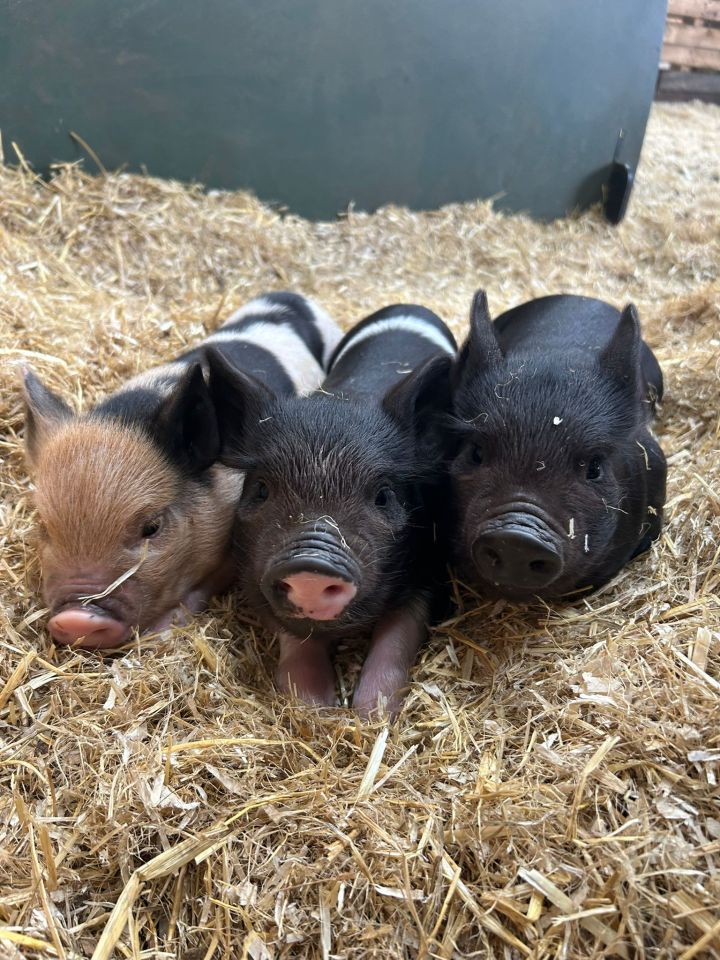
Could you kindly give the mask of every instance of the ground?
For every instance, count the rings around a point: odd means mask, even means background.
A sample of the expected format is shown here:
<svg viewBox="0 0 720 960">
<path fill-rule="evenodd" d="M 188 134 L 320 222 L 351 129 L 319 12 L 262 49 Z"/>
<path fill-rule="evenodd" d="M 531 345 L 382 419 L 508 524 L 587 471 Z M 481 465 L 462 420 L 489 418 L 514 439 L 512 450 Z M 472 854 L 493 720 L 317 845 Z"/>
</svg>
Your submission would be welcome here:
<svg viewBox="0 0 720 960">
<path fill-rule="evenodd" d="M 720 775 L 720 419 L 720 107 L 660 104 L 654 110 L 627 220 L 616 229 L 595 210 L 552 225 L 495 213 L 489 203 L 465 204 L 421 215 L 393 207 L 319 224 L 276 213 L 244 193 L 217 194 L 134 176 L 93 177 L 67 167 L 48 185 L 21 168 L 0 167 L 1 540 L 0 629 L 0 956 L 251 958 L 343 957 L 682 957 L 720 955 L 720 815 L 717 780 Z M 517 607 L 464 594 L 457 618 L 437 629 L 420 657 L 405 707 L 394 725 L 361 722 L 346 708 L 321 714 L 277 697 L 271 681 L 277 645 L 228 597 L 191 625 L 109 657 L 56 649 L 43 628 L 16 364 L 24 360 L 82 408 L 142 368 L 191 345 L 245 299 L 268 289 L 294 289 L 315 296 L 345 325 L 392 300 L 420 301 L 439 312 L 462 336 L 473 290 L 483 285 L 494 313 L 535 295 L 563 291 L 600 296 L 620 306 L 632 299 L 665 371 L 667 391 L 657 430 L 670 461 L 666 527 L 659 543 L 598 594 L 574 605 Z"/>
</svg>

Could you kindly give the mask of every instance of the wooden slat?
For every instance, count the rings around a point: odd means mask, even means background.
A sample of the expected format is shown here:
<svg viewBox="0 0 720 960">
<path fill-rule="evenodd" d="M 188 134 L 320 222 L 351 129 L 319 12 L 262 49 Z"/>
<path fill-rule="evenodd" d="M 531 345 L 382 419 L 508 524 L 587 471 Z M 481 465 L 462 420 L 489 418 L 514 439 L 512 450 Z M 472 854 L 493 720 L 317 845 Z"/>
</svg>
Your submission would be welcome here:
<svg viewBox="0 0 720 960">
<path fill-rule="evenodd" d="M 670 44 L 664 44 L 661 56 L 661 60 L 676 66 L 683 66 L 706 69 L 720 70 L 720 50 L 696 49 Z"/>
<path fill-rule="evenodd" d="M 686 16 L 703 19 L 720 21 L 720 0 L 670 0 L 668 11 L 669 15 Z"/>
<path fill-rule="evenodd" d="M 668 70 L 660 73 L 655 99 L 663 101 L 686 101 L 695 99 L 720 104 L 720 72 L 711 72 Z"/>
<path fill-rule="evenodd" d="M 720 29 L 716 29 L 707 27 L 682 24 L 673 24 L 669 23 L 666 28 L 664 42 L 669 45 L 685 46 L 695 49 L 703 49 L 720 50 Z"/>
</svg>

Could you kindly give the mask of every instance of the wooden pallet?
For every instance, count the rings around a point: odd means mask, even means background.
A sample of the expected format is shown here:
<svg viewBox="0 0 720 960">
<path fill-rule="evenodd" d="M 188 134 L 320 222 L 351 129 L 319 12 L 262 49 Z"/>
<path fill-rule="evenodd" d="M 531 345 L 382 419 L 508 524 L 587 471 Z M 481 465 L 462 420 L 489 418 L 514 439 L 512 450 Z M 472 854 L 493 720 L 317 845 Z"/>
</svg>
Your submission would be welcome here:
<svg viewBox="0 0 720 960">
<path fill-rule="evenodd" d="M 661 65 L 665 65 L 671 69 L 687 68 L 716 71 L 720 71 L 720 0 L 669 0 L 668 16 L 661 58 Z"/>
</svg>

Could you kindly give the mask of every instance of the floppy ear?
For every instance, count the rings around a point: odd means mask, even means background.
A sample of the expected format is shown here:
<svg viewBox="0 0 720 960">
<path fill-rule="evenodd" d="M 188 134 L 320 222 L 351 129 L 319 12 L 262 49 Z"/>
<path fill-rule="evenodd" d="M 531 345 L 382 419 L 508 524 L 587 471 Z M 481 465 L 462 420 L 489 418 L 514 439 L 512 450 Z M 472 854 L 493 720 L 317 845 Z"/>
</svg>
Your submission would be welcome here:
<svg viewBox="0 0 720 960">
<path fill-rule="evenodd" d="M 274 393 L 258 380 L 232 365 L 221 352 L 213 347 L 209 347 L 206 352 L 209 371 L 209 389 L 217 420 L 220 442 L 220 461 L 229 466 L 237 466 L 235 452 L 242 442 L 251 423 L 256 423 L 261 419 L 268 406 L 275 398 Z"/>
<path fill-rule="evenodd" d="M 451 402 L 450 381 L 452 358 L 449 354 L 432 357 L 390 389 L 383 399 L 383 409 L 392 419 L 409 430 L 417 438 L 421 438 L 431 428 L 434 418 L 449 411 Z"/>
<path fill-rule="evenodd" d="M 156 417 L 154 426 L 160 446 L 167 449 L 172 459 L 192 474 L 200 473 L 209 467 L 218 458 L 220 450 L 219 432 L 215 411 L 200 363 L 195 362 L 189 365 L 162 405 Z"/>
<path fill-rule="evenodd" d="M 639 388 L 641 339 L 639 319 L 636 308 L 629 303 L 623 310 L 612 338 L 599 356 L 598 361 L 601 372 L 619 384 L 636 392 Z"/>
<path fill-rule="evenodd" d="M 25 404 L 25 440 L 28 457 L 31 463 L 36 462 L 40 449 L 51 435 L 63 424 L 67 422 L 75 416 L 71 408 L 56 394 L 44 385 L 30 368 L 24 368 L 22 372 L 22 386 Z"/>
<path fill-rule="evenodd" d="M 489 312 L 487 297 L 484 290 L 479 290 L 474 294 L 470 315 L 470 329 L 455 361 L 452 377 L 452 384 L 454 391 L 467 383 L 479 373 L 502 362 L 503 354 Z"/>
</svg>

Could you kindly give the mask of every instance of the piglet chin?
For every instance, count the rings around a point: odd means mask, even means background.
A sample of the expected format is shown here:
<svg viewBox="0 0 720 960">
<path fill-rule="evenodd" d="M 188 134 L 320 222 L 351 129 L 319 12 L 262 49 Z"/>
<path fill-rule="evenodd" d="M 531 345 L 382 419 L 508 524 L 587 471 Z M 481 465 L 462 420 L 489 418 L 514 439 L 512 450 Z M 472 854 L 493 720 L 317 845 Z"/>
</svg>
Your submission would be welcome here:
<svg viewBox="0 0 720 960">
<path fill-rule="evenodd" d="M 297 619 L 308 619 L 316 621 L 321 621 L 325 622 L 337 619 L 342 614 L 342 609 L 338 610 L 336 606 L 328 606 L 324 607 L 315 607 L 306 611 L 302 610 L 298 610 L 291 615 Z"/>
<path fill-rule="evenodd" d="M 51 617 L 48 623 L 48 629 L 56 643 L 86 649 L 104 649 L 120 647 L 130 639 L 131 630 L 128 625 L 106 614 L 90 608 L 72 607 L 63 610 Z"/>
</svg>

